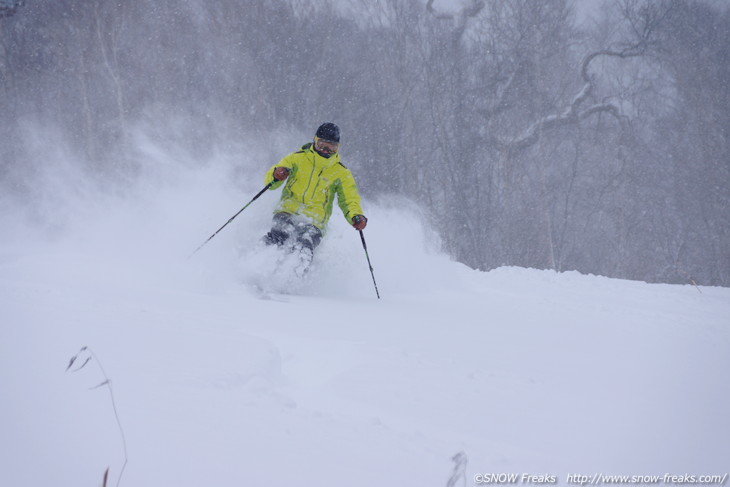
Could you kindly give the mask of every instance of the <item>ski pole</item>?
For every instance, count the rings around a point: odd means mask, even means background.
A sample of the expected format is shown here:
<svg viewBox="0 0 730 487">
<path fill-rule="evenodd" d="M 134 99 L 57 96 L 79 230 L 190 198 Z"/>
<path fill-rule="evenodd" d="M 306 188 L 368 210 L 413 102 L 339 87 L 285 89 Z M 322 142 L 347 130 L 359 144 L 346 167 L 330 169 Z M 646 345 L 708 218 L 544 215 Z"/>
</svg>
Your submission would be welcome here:
<svg viewBox="0 0 730 487">
<path fill-rule="evenodd" d="M 198 251 L 213 238 L 234 219 L 252 203 L 257 199 L 277 181 L 272 181 L 265 186 L 260 192 L 255 195 L 249 203 L 248 203 L 235 214 L 222 226 L 216 231 L 191 254 L 188 258 L 192 257 Z"/>
<path fill-rule="evenodd" d="M 381 299 L 380 298 L 377 286 L 374 275 L 374 271 L 372 266 L 370 260 L 363 232 L 362 230 L 359 230 L 363 246 L 366 256 L 373 281 L 376 293 L 378 299 Z"/>
</svg>

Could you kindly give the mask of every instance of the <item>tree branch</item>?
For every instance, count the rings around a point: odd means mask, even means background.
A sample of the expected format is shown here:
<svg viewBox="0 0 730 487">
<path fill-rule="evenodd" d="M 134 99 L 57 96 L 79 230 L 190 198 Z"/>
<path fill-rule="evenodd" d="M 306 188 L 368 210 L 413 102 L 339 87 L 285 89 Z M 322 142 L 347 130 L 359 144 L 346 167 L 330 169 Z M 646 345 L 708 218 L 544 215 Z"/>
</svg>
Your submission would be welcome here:
<svg viewBox="0 0 730 487">
<path fill-rule="evenodd" d="M 0 18 L 9 17 L 13 15 L 17 12 L 18 8 L 22 6 L 25 0 L 0 0 Z"/>
<path fill-rule="evenodd" d="M 602 56 L 624 59 L 642 56 L 646 54 L 652 44 L 653 36 L 657 26 L 669 15 L 672 7 L 663 7 L 650 3 L 645 4 L 634 0 L 624 0 L 622 7 L 622 13 L 630 25 L 635 40 L 622 46 L 620 44 L 590 53 L 584 57 L 581 66 L 581 76 L 584 84 L 568 105 L 561 112 L 544 116 L 535 121 L 519 136 L 511 140 L 500 140 L 498 144 L 500 148 L 511 153 L 525 149 L 536 143 L 539 139 L 540 134 L 545 131 L 573 124 L 599 113 L 608 113 L 621 122 L 625 117 L 621 112 L 620 107 L 610 102 L 597 103 L 583 109 L 583 105 L 592 97 L 595 86 L 595 81 L 589 71 L 592 62 Z"/>
<path fill-rule="evenodd" d="M 428 0 L 426 6 L 427 11 L 438 19 L 446 20 L 450 20 L 454 18 L 454 14 L 440 13 L 436 12 L 434 8 L 433 7 L 434 0 Z"/>
<path fill-rule="evenodd" d="M 485 6 L 484 0 L 471 0 L 469 4 L 465 5 L 455 14 L 437 12 L 433 7 L 434 0 L 428 0 L 426 6 L 427 11 L 436 18 L 442 20 L 456 20 L 457 26 L 454 32 L 455 39 L 460 40 L 466 29 L 468 19 L 477 16 Z"/>
</svg>

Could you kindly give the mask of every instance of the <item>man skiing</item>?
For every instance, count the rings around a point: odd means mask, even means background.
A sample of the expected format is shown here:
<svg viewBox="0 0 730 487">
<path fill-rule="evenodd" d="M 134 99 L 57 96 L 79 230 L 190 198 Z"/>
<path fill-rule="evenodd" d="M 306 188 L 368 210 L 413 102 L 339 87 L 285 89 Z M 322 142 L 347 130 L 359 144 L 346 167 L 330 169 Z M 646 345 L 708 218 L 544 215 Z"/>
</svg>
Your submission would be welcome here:
<svg viewBox="0 0 730 487">
<path fill-rule="evenodd" d="M 301 264 L 296 271 L 298 275 L 302 276 L 311 262 L 315 248 L 319 245 L 332 211 L 335 195 L 346 220 L 357 230 L 365 229 L 367 222 L 360 205 L 360 199 L 353 175 L 340 161 L 339 151 L 340 139 L 340 128 L 333 123 L 327 122 L 319 126 L 312 142 L 303 145 L 301 149 L 284 157 L 281 161 L 269 169 L 265 176 L 265 183 L 274 182 L 269 189 L 274 190 L 284 185 L 278 206 L 275 210 L 271 229 L 264 237 L 265 244 L 283 247 L 292 252 L 298 252 Z"/>
</svg>

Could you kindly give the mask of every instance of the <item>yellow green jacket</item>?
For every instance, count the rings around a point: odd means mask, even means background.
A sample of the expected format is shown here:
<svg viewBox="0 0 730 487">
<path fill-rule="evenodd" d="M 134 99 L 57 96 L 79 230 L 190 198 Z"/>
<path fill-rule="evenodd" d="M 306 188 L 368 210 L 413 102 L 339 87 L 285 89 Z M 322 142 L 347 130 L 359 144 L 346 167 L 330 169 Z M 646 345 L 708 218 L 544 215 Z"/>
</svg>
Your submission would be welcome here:
<svg viewBox="0 0 730 487">
<path fill-rule="evenodd" d="M 279 203 L 275 211 L 302 215 L 310 218 L 314 225 L 324 230 L 332 212 L 335 195 L 346 220 L 351 224 L 353 216 L 363 214 L 355 181 L 350 171 L 340 161 L 339 152 L 326 159 L 313 150 L 312 143 L 307 143 L 298 151 L 288 155 L 269 169 L 265 176 L 266 185 L 273 180 L 274 167 L 287 167 L 290 171 L 288 178 L 274 183 L 270 189 L 274 190 L 284 185 Z"/>
</svg>

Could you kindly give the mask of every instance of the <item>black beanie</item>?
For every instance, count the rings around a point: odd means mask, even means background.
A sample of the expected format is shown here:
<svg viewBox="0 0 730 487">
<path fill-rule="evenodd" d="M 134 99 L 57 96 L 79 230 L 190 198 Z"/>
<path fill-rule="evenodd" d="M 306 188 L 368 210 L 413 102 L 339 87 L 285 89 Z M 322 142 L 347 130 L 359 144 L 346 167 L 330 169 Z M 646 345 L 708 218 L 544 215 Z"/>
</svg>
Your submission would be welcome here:
<svg viewBox="0 0 730 487">
<path fill-rule="evenodd" d="M 315 136 L 324 140 L 340 143 L 340 131 L 339 127 L 335 124 L 330 122 L 326 122 L 319 126 L 316 132 Z"/>
</svg>

